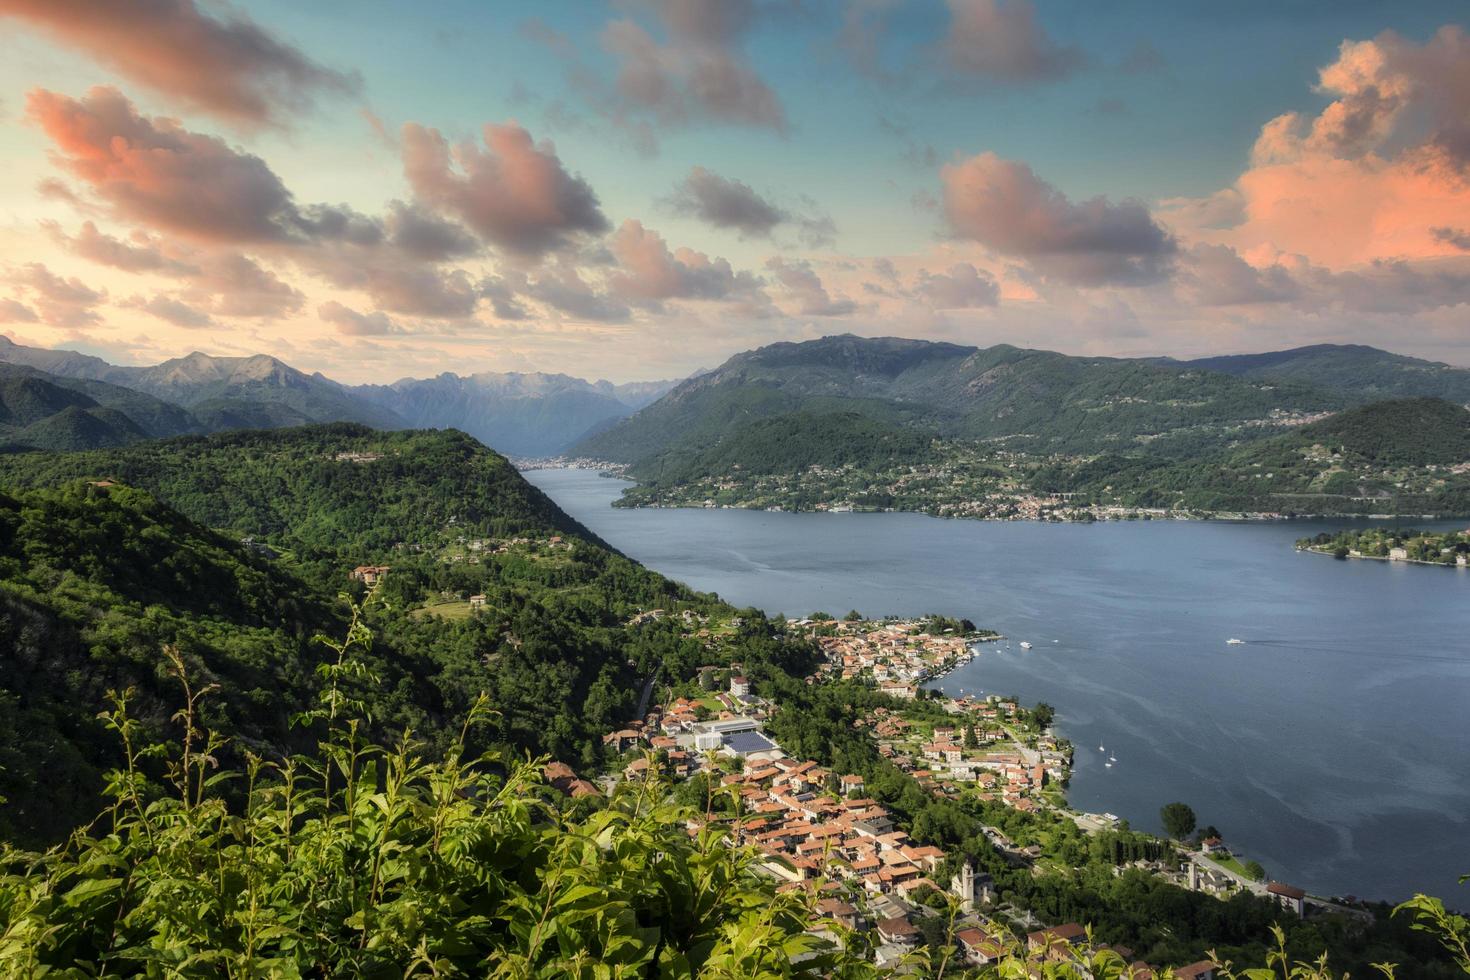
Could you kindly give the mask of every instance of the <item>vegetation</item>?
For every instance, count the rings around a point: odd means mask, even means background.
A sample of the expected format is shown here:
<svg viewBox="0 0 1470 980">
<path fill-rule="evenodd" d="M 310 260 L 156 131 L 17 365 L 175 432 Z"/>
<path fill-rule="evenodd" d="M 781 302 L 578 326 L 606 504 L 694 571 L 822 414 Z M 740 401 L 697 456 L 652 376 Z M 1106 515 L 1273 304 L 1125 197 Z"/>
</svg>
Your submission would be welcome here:
<svg viewBox="0 0 1470 980">
<path fill-rule="evenodd" d="M 358 565 L 391 565 L 367 615 L 379 639 L 364 655 L 377 679 L 360 690 L 375 739 L 412 726 L 431 745 L 441 748 L 482 690 L 498 711 L 472 738 L 474 752 L 497 744 L 547 752 L 580 767 L 599 764 L 602 734 L 633 715 L 644 683 L 691 678 L 699 666 L 765 658 L 799 665 L 801 654 L 772 641 L 764 616 L 747 610 L 742 627 L 709 644 L 690 638 L 673 616 L 633 624 L 638 614 L 656 608 L 730 620 L 735 612 L 715 598 L 693 593 L 605 548 L 521 478 L 504 459 L 457 433 L 376 433 L 352 425 L 153 442 L 119 451 L 27 458 L 27 466 L 0 463 L 0 480 L 56 488 L 19 490 L 0 498 L 0 639 L 10 655 L 0 659 L 1 793 L 13 802 L 0 812 L 0 831 L 13 840 L 48 843 L 94 809 L 102 771 L 117 761 L 94 716 L 107 688 L 136 687 L 133 713 L 151 737 L 162 737 L 169 713 L 160 648 L 176 647 L 201 679 L 231 693 L 211 707 L 210 723 L 240 749 L 282 755 L 302 747 L 288 720 L 306 705 L 321 654 L 308 637 L 341 623 L 338 592 L 363 593 L 349 572 Z M 446 597 L 484 596 L 474 613 L 453 618 L 412 612 Z M 96 487 L 81 476 L 122 482 Z"/>
<path fill-rule="evenodd" d="M 1181 802 L 1172 802 L 1162 807 L 1160 813 L 1161 822 L 1167 834 L 1175 840 L 1184 840 L 1194 831 L 1196 824 L 1196 816 L 1191 807 Z"/>
<path fill-rule="evenodd" d="M 1328 553 L 1340 558 L 1357 557 L 1388 558 L 1400 553 L 1403 560 L 1452 566 L 1470 561 L 1470 531 L 1426 532 L 1412 529 L 1363 528 L 1346 530 L 1336 533 L 1324 533 L 1298 540 L 1297 548 Z"/>
</svg>

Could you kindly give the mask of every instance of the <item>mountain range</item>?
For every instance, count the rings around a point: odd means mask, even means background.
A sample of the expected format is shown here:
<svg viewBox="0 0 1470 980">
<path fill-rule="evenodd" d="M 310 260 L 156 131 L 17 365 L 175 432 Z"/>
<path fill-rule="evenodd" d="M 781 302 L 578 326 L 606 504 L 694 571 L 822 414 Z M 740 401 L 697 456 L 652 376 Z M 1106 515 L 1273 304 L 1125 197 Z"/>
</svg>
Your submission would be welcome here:
<svg viewBox="0 0 1470 980">
<path fill-rule="evenodd" d="M 666 392 L 675 382 L 643 382 L 619 385 L 550 374 L 444 374 L 427 380 L 404 379 L 391 385 L 345 386 L 318 373 L 306 374 L 271 356 L 219 357 L 197 352 L 148 367 L 120 366 L 81 352 L 26 347 L 0 335 L 0 383 L 7 385 L 0 422 L 0 443 L 13 449 L 75 450 L 118 446 L 162 436 L 345 421 L 380 429 L 457 428 L 508 453 L 531 456 L 556 455 L 578 440 L 634 412 Z"/>
<path fill-rule="evenodd" d="M 575 452 L 633 465 L 635 475 L 651 473 L 669 460 L 708 449 L 756 420 L 801 412 L 810 414 L 851 413 L 943 438 L 981 440 L 1032 454 L 1126 452 L 1185 457 L 1228 443 L 1271 435 L 1311 419 L 1380 398 L 1433 395 L 1470 402 L 1470 371 L 1361 347 L 1318 347 L 1268 354 L 1190 362 L 1071 356 L 1004 345 L 983 348 L 892 338 L 838 336 L 800 343 L 778 344 L 737 355 L 713 371 L 679 384 L 658 402 L 578 444 Z"/>
</svg>

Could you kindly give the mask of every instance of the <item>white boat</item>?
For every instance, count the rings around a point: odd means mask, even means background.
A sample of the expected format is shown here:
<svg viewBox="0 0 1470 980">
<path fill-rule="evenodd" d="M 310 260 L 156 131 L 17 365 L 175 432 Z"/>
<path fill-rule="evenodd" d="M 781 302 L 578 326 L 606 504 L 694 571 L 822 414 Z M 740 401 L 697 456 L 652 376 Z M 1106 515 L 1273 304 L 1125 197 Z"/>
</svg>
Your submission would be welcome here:
<svg viewBox="0 0 1470 980">
<path fill-rule="evenodd" d="M 1032 644 L 1028 641 L 1023 641 L 1019 644 L 1021 649 L 1032 649 Z"/>
<path fill-rule="evenodd" d="M 1115 756 L 1110 755 L 1109 758 L 1109 764 L 1110 764 L 1117 761 Z"/>
<path fill-rule="evenodd" d="M 1113 762 L 1106 762 L 1104 767 L 1110 768 L 1113 766 Z"/>
<path fill-rule="evenodd" d="M 1231 637 L 1226 641 L 1228 645 L 1243 645 L 1247 642 L 1243 639 Z"/>
<path fill-rule="evenodd" d="M 1104 746 L 1100 744 L 1098 748 L 1099 753 L 1100 752 L 1105 751 L 1105 750 Z"/>
</svg>

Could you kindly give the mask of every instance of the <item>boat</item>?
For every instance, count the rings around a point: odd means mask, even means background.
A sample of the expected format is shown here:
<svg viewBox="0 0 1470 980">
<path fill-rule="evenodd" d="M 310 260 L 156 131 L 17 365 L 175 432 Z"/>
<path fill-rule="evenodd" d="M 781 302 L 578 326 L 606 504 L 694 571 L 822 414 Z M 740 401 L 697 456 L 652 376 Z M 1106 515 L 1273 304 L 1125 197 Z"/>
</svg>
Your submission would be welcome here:
<svg viewBox="0 0 1470 980">
<path fill-rule="evenodd" d="M 1104 767 L 1110 768 L 1113 766 L 1113 762 L 1106 762 Z"/>
<path fill-rule="evenodd" d="M 1100 752 L 1105 751 L 1105 750 L 1104 746 L 1100 744 L 1098 748 L 1099 753 Z"/>
<path fill-rule="evenodd" d="M 1032 649 L 1032 644 L 1028 641 L 1023 641 L 1019 644 L 1021 649 Z"/>
<path fill-rule="evenodd" d="M 1110 755 L 1108 760 L 1110 764 L 1117 761 L 1115 756 Z"/>
<path fill-rule="evenodd" d="M 1227 645 L 1243 645 L 1247 642 L 1242 639 L 1232 637 L 1227 640 Z"/>
</svg>

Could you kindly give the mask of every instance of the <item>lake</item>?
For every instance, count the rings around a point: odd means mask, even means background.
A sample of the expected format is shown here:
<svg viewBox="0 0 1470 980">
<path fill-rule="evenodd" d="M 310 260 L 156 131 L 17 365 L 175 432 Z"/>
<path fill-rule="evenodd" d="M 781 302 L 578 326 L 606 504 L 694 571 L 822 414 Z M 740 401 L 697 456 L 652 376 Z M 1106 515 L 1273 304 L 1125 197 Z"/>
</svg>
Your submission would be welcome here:
<svg viewBox="0 0 1470 980">
<path fill-rule="evenodd" d="M 1078 747 L 1069 800 L 1083 810 L 1114 813 L 1142 828 L 1159 831 L 1158 809 L 1173 800 L 1186 802 L 1244 856 L 1260 861 L 1273 876 L 1318 893 L 1396 899 L 1421 890 L 1470 906 L 1470 887 L 1456 886 L 1457 875 L 1470 872 L 1470 571 L 1294 553 L 1293 540 L 1347 523 L 1115 522 L 1086 525 L 941 520 L 910 514 L 791 514 L 730 510 L 619 510 L 609 506 L 625 483 L 584 470 L 540 470 L 525 474 L 566 510 L 614 546 L 667 576 L 772 613 L 943 614 L 968 618 L 1009 637 L 939 683 L 949 693 L 1010 693 L 1056 706 L 1058 731 Z"/>
</svg>

